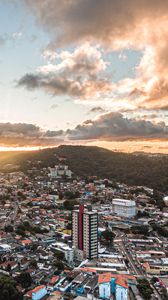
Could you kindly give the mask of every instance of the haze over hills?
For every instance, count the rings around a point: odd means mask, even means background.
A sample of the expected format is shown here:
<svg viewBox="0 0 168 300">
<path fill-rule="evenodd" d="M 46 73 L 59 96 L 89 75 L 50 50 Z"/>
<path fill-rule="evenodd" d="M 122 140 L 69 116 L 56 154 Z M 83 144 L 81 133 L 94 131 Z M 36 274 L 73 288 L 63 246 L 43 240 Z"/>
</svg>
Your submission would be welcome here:
<svg viewBox="0 0 168 300">
<path fill-rule="evenodd" d="M 63 145 L 56 148 L 45 149 L 37 151 L 27 152 L 0 152 L 0 169 L 4 170 L 8 169 L 13 170 L 13 165 L 17 165 L 19 170 L 26 170 L 31 168 L 31 166 L 35 166 L 39 168 L 53 166 L 59 163 L 59 158 L 63 156 L 64 160 L 63 163 L 68 165 L 69 167 L 76 175 L 85 177 L 88 176 L 97 176 L 100 178 L 108 178 L 131 185 L 144 185 L 164 192 L 168 191 L 168 156 L 164 156 L 160 155 L 156 156 L 150 156 L 138 154 L 129 154 L 109 151 L 103 148 L 86 146 L 68 146 Z"/>
</svg>

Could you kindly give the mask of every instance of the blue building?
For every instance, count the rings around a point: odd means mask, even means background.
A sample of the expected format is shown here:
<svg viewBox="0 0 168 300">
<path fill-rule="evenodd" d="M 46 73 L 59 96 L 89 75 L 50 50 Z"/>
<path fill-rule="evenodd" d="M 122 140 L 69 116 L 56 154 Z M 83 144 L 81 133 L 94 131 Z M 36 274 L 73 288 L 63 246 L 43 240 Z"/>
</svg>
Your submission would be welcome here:
<svg viewBox="0 0 168 300">
<path fill-rule="evenodd" d="M 47 290 L 45 285 L 40 285 L 42 286 L 38 286 L 32 290 L 26 293 L 28 294 L 25 295 L 25 299 L 38 300 L 42 299 L 43 297 L 47 295 Z"/>
<path fill-rule="evenodd" d="M 128 298 L 128 290 L 129 286 L 137 284 L 136 283 L 136 278 L 133 276 L 127 275 L 111 274 L 110 272 L 108 273 L 104 273 L 99 275 L 98 284 L 99 282 L 99 297 L 102 299 L 112 299 L 114 296 L 116 300 L 127 300 Z"/>
</svg>

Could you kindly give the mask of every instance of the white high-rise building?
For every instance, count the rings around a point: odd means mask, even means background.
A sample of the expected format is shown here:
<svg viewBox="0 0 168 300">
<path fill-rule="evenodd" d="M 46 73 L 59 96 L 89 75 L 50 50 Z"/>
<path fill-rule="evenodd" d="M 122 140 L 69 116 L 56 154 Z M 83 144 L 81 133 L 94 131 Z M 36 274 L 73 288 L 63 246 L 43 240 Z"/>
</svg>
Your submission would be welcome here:
<svg viewBox="0 0 168 300">
<path fill-rule="evenodd" d="M 113 213 L 119 216 L 129 218 L 134 217 L 136 214 L 136 205 L 135 201 L 123 199 L 113 199 L 112 202 L 112 209 Z"/>
<path fill-rule="evenodd" d="M 73 245 L 76 251 L 77 257 L 80 259 L 86 258 L 90 259 L 97 258 L 98 256 L 98 216 L 97 212 L 92 211 L 90 207 L 85 207 L 84 205 L 80 205 L 78 209 L 72 211 L 72 235 Z"/>
<path fill-rule="evenodd" d="M 70 171 L 67 165 L 57 165 L 53 168 L 49 168 L 50 172 L 51 179 L 52 178 L 61 178 L 65 176 L 65 177 L 70 178 L 72 177 L 72 174 L 71 169 Z"/>
</svg>

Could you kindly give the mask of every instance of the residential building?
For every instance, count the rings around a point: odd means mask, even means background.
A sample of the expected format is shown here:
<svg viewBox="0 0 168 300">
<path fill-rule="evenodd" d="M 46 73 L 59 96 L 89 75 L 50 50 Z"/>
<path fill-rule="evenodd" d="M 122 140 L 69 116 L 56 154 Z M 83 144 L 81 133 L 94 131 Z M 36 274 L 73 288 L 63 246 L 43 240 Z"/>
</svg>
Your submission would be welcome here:
<svg viewBox="0 0 168 300">
<path fill-rule="evenodd" d="M 71 178 L 72 176 L 72 174 L 71 170 L 69 170 L 68 166 L 64 165 L 57 165 L 53 168 L 49 168 L 50 172 L 51 179 L 52 178 L 60 178 L 64 177 Z"/>
<path fill-rule="evenodd" d="M 113 213 L 119 216 L 129 218 L 134 217 L 136 214 L 136 205 L 135 201 L 123 199 L 113 199 L 112 202 L 112 209 Z"/>
<path fill-rule="evenodd" d="M 74 259 L 74 250 L 67 245 L 67 244 L 61 242 L 57 242 L 55 244 L 54 242 L 51 246 L 51 249 L 57 250 L 63 253 L 64 253 L 65 259 L 68 263 L 72 263 Z"/>
<path fill-rule="evenodd" d="M 86 207 L 84 205 L 80 205 L 78 209 L 72 211 L 72 236 L 74 249 L 76 250 L 76 256 L 80 259 L 86 258 L 90 259 L 97 258 L 98 256 L 98 216 L 97 212 L 93 211 L 91 207 L 90 206 Z"/>
<path fill-rule="evenodd" d="M 128 299 L 128 285 L 126 280 L 122 278 L 118 278 L 116 281 L 116 300 L 124 300 Z"/>
<path fill-rule="evenodd" d="M 108 273 L 104 273 L 99 275 L 98 281 L 99 287 L 99 297 L 102 299 L 113 299 L 112 297 L 114 296 L 116 300 L 127 300 L 128 298 L 128 291 L 129 287 L 134 286 L 135 286 L 136 282 L 136 278 L 133 276 L 127 275 L 123 275 L 113 274 L 109 272 Z"/>
<path fill-rule="evenodd" d="M 11 246 L 7 244 L 0 244 L 0 249 L 2 253 L 12 252 L 11 251 Z"/>
<path fill-rule="evenodd" d="M 163 202 L 164 201 L 166 206 L 168 206 L 168 196 L 166 196 L 163 198 Z"/>
<path fill-rule="evenodd" d="M 47 290 L 45 285 L 43 285 L 35 287 L 33 290 L 28 291 L 26 295 L 25 294 L 25 299 L 38 300 L 42 299 L 43 297 L 47 295 Z"/>
</svg>

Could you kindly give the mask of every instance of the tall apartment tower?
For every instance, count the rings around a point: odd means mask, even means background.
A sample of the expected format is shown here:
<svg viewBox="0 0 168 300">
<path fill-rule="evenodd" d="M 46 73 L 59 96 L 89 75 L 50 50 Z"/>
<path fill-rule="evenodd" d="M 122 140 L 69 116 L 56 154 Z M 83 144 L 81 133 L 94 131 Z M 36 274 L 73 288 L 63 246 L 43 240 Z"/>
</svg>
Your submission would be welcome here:
<svg viewBox="0 0 168 300">
<path fill-rule="evenodd" d="M 98 216 L 97 212 L 92 211 L 91 207 L 85 207 L 84 205 L 80 205 L 77 209 L 73 210 L 72 215 L 72 235 L 73 245 L 75 250 L 76 256 L 80 261 L 84 258 L 93 259 L 98 257 Z"/>
</svg>

